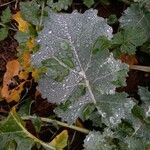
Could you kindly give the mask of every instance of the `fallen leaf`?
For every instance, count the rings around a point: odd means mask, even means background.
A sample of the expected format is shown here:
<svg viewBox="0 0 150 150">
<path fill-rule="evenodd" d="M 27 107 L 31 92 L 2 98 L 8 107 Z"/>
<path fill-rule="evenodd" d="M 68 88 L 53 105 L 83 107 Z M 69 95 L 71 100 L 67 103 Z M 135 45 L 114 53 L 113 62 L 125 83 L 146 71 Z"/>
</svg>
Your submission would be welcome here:
<svg viewBox="0 0 150 150">
<path fill-rule="evenodd" d="M 120 58 L 122 61 L 123 62 L 129 64 L 129 65 L 133 65 L 138 64 L 138 61 L 135 55 L 122 54 L 120 57 Z"/>
<path fill-rule="evenodd" d="M 1 92 L 2 98 L 3 98 L 8 102 L 14 101 L 18 102 L 20 98 L 20 96 L 22 92 L 24 89 L 24 85 L 27 80 L 28 76 L 28 73 L 22 70 L 22 69 L 18 61 L 19 60 L 11 60 L 13 61 L 9 61 L 6 66 L 6 72 L 3 79 L 3 86 Z M 20 79 L 24 79 L 24 81 L 20 83 L 17 83 L 14 78 L 16 76 Z M 8 87 L 12 84 L 16 84 L 14 85 L 16 86 L 11 89 Z"/>
</svg>

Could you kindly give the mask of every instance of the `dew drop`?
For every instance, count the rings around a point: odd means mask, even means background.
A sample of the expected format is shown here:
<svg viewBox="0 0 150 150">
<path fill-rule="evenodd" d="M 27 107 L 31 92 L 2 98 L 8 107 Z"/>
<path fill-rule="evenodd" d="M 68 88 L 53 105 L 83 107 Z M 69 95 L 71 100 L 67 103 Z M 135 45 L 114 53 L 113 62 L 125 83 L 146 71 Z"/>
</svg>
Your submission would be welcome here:
<svg viewBox="0 0 150 150">
<path fill-rule="evenodd" d="M 47 33 L 51 34 L 53 32 L 51 30 Z"/>
</svg>

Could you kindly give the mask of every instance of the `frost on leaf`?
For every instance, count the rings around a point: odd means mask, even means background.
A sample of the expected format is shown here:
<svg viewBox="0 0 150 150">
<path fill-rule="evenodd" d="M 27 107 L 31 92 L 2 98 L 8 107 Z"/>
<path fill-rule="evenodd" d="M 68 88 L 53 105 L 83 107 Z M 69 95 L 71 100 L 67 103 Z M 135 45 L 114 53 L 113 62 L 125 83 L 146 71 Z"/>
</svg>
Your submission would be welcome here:
<svg viewBox="0 0 150 150">
<path fill-rule="evenodd" d="M 32 63 L 38 67 L 42 65 L 47 66 L 47 73 L 43 75 L 39 81 L 39 85 L 38 89 L 42 94 L 43 97 L 48 99 L 49 102 L 60 104 L 65 102 L 63 109 L 64 110 L 70 106 L 71 114 L 69 111 L 70 118 L 64 118 L 64 120 L 71 122 L 76 119 L 83 110 L 86 104 L 90 103 L 97 104 L 98 101 L 100 101 L 99 97 L 104 94 L 114 94 L 118 83 L 124 84 L 125 78 L 121 78 L 126 76 L 128 70 L 128 66 L 124 64 L 119 61 L 114 59 L 113 55 L 106 49 L 101 48 L 93 50 L 94 45 L 99 36 L 104 36 L 108 38 L 108 39 L 112 38 L 112 28 L 106 24 L 106 21 L 102 18 L 97 16 L 97 11 L 91 9 L 82 14 L 75 11 L 71 14 L 65 14 L 49 13 L 49 17 L 45 23 L 44 28 L 41 32 L 37 40 L 41 47 L 39 51 L 32 56 Z"/>
<path fill-rule="evenodd" d="M 130 26 L 132 27 L 137 26 L 141 28 L 144 28 L 146 35 L 147 33 L 147 38 L 150 38 L 150 12 L 146 13 L 142 10 L 144 9 L 141 9 L 139 4 L 132 4 L 131 6 L 124 11 L 124 14 L 119 20 L 122 27 Z"/>
<path fill-rule="evenodd" d="M 110 138 L 114 137 L 114 135 L 112 131 L 108 129 L 105 129 L 105 132 L 104 130 L 103 134 L 99 132 L 93 131 L 90 132 L 86 137 L 84 141 L 84 150 L 101 150 L 105 149 L 103 150 L 107 149 L 108 150 L 113 148 L 113 145 L 110 144 L 108 139 L 112 139 Z"/>
<path fill-rule="evenodd" d="M 141 98 L 142 103 L 141 106 L 144 110 L 145 114 L 146 117 L 150 117 L 150 91 L 149 93 L 148 88 L 144 87 L 140 87 L 139 85 L 139 89 L 138 92 Z"/>
</svg>

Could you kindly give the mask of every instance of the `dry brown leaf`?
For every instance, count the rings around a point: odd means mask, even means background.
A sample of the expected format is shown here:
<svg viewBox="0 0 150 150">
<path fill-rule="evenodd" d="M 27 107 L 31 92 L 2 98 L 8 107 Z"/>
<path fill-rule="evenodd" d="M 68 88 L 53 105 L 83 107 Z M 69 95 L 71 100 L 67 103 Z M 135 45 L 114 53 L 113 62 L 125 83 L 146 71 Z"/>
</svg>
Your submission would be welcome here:
<svg viewBox="0 0 150 150">
<path fill-rule="evenodd" d="M 129 64 L 129 65 L 133 65 L 138 64 L 138 61 L 135 55 L 122 54 L 120 57 L 120 58 L 122 61 L 123 62 Z"/>
<path fill-rule="evenodd" d="M 18 61 L 19 60 L 11 60 L 13 61 L 9 61 L 6 66 L 6 73 L 4 75 L 3 82 L 3 86 L 1 92 L 2 98 L 3 98 L 8 102 L 14 101 L 18 102 L 20 99 L 21 92 L 25 89 L 23 87 L 25 83 L 27 78 L 28 78 L 28 74 L 24 71 L 22 69 Z M 19 84 L 14 79 L 15 76 L 18 76 L 19 79 L 24 79 L 24 81 Z M 10 84 L 14 84 L 14 83 L 16 84 L 15 87 L 11 89 L 9 88 Z"/>
</svg>

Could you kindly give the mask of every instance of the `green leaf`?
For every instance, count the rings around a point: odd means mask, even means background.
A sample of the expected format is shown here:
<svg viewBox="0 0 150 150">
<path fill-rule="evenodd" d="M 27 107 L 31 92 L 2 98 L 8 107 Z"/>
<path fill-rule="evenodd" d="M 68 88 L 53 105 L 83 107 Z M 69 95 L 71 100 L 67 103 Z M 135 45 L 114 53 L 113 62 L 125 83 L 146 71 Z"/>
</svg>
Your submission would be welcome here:
<svg viewBox="0 0 150 150">
<path fill-rule="evenodd" d="M 47 2 L 48 3 L 46 4 L 52 8 L 52 10 L 56 11 L 67 10 L 70 5 L 72 4 L 72 0 L 59 0 L 56 2 L 53 0 L 48 0 Z"/>
<path fill-rule="evenodd" d="M 117 93 L 113 95 L 105 95 L 99 96 L 99 101 L 97 105 L 98 110 L 101 111 L 102 115 L 102 122 L 103 122 L 107 125 L 111 127 L 113 127 L 120 123 L 121 123 L 121 119 L 130 119 L 131 114 L 131 110 L 135 104 L 131 99 L 127 98 L 127 94 L 125 93 Z"/>
<path fill-rule="evenodd" d="M 0 139 L 1 149 L 5 149 L 5 148 L 9 142 L 10 143 L 17 147 L 17 150 L 30 150 L 35 144 L 36 143 L 40 144 L 46 148 L 50 150 L 55 150 L 55 146 L 54 148 L 51 144 L 41 141 L 35 137 L 30 133 L 26 130 L 25 126 L 25 122 L 21 120 L 21 119 L 15 111 L 15 109 L 13 109 L 10 113 L 10 115 L 4 120 L 0 122 Z"/>
<path fill-rule="evenodd" d="M 137 26 L 144 29 L 145 33 L 146 33 L 147 39 L 150 38 L 150 12 L 148 13 L 144 12 L 142 8 L 141 9 L 140 5 L 135 3 L 136 4 L 133 4 L 128 8 L 125 10 L 123 15 L 119 20 L 122 28 L 123 27 L 129 26 L 133 27 L 134 30 L 134 27 L 138 27 Z M 135 33 L 137 33 L 136 31 Z"/>
<path fill-rule="evenodd" d="M 2 13 L 1 19 L 2 23 L 5 23 L 3 24 L 10 22 L 11 18 L 11 12 L 9 7 L 7 7 Z"/>
<path fill-rule="evenodd" d="M 89 8 L 94 4 L 94 0 L 84 0 L 84 4 Z"/>
<path fill-rule="evenodd" d="M 35 0 L 27 2 L 20 2 L 20 5 L 21 13 L 24 19 L 29 22 L 35 25 L 38 25 L 39 24 L 40 16 L 40 12 L 41 12 L 39 8 L 40 7 L 36 2 Z"/>
<path fill-rule="evenodd" d="M 104 129 L 106 130 L 103 133 L 103 134 L 97 131 L 98 132 L 94 131 L 91 131 L 86 137 L 84 141 L 84 150 L 112 150 L 110 149 L 115 148 L 113 144 L 111 144 L 111 140 L 110 139 L 114 137 L 114 135 L 112 131 L 108 129 Z"/>
<path fill-rule="evenodd" d="M 18 31 L 15 36 L 15 39 L 20 43 L 18 44 L 26 43 L 29 38 L 29 34 L 27 33 Z"/>
<path fill-rule="evenodd" d="M 137 47 L 142 45 L 146 40 L 147 39 L 144 29 L 139 27 L 125 27 L 124 29 L 114 35 L 112 42 L 113 45 L 118 45 L 120 47 L 120 51 L 123 53 L 131 54 L 135 54 L 136 48 Z"/>
<path fill-rule="evenodd" d="M 5 39 L 6 37 L 7 39 L 8 33 L 8 29 L 6 28 L 1 28 L 0 31 L 0 41 Z"/>
<path fill-rule="evenodd" d="M 30 98 L 26 99 L 25 99 L 23 104 L 22 105 L 19 109 L 18 114 L 23 117 L 24 116 L 29 116 L 30 115 L 31 107 L 31 106 L 33 102 Z"/>
<path fill-rule="evenodd" d="M 61 103 L 65 103 L 68 99 L 70 103 L 66 111 L 63 109 L 56 112 L 61 117 L 66 121 L 73 123 L 78 116 L 82 117 L 82 112 L 89 103 L 96 105 L 101 101 L 100 96 L 107 94 L 114 95 L 116 87 L 124 85 L 125 81 L 125 77 L 128 71 L 128 66 L 120 61 L 114 59 L 113 54 L 108 51 L 110 44 L 109 40 L 112 36 L 112 28 L 107 25 L 106 21 L 102 18 L 97 16 L 97 11 L 91 9 L 82 14 L 75 11 L 71 14 L 65 14 L 49 13 L 49 17 L 45 23 L 44 22 L 45 28 L 41 32 L 37 40 L 41 47 L 39 51 L 32 56 L 32 62 L 35 67 L 41 66 L 46 60 L 45 66 L 48 65 L 48 72 L 42 76 L 38 83 L 39 84 L 38 89 L 42 94 L 43 98 L 48 98 L 49 102 L 60 104 Z M 80 86 L 84 86 L 84 92 L 76 98 L 75 97 L 79 91 Z M 100 109 L 98 112 L 102 115 Z M 98 40 L 99 36 L 101 38 Z"/>
<path fill-rule="evenodd" d="M 141 106 L 144 110 L 146 119 L 147 118 L 150 117 L 150 93 L 148 89 L 149 88 L 139 86 L 138 88 L 139 88 L 138 92 L 140 96 L 142 102 Z"/>
</svg>

